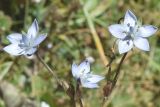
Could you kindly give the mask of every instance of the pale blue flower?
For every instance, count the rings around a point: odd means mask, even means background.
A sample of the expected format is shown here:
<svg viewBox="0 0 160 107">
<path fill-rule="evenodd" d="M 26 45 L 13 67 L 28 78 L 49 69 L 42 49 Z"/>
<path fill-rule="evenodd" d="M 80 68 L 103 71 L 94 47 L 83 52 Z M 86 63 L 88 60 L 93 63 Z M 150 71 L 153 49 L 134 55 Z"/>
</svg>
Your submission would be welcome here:
<svg viewBox="0 0 160 107">
<path fill-rule="evenodd" d="M 131 50 L 133 47 L 134 46 L 144 51 L 149 51 L 150 49 L 150 47 L 147 39 L 146 38 L 152 35 L 157 31 L 157 27 L 150 25 L 141 25 L 137 20 L 136 16 L 129 10 L 128 10 L 125 15 L 124 20 L 124 22 L 120 24 L 116 24 L 109 26 L 109 30 L 111 34 L 117 38 L 118 38 L 118 49 L 120 54 L 125 53 Z"/>
<path fill-rule="evenodd" d="M 50 107 L 50 105 L 43 101 L 42 100 L 41 105 L 40 107 Z"/>
<path fill-rule="evenodd" d="M 11 43 L 11 44 L 3 48 L 4 50 L 5 51 L 10 54 L 15 56 L 22 55 L 29 56 L 34 54 L 37 50 L 38 45 L 47 37 L 47 34 L 42 34 L 38 35 L 38 31 L 39 29 L 37 20 L 35 19 L 34 21 L 28 30 L 27 34 L 14 33 L 7 36 L 7 38 Z"/>
<path fill-rule="evenodd" d="M 84 61 L 78 66 L 77 64 L 73 63 L 72 66 L 72 74 L 74 78 L 75 76 L 76 80 L 80 80 L 82 86 L 88 88 L 96 88 L 100 87 L 96 84 L 103 79 L 104 79 L 104 77 L 97 75 L 92 74 L 92 72 L 90 70 L 90 63 L 86 60 Z"/>
</svg>

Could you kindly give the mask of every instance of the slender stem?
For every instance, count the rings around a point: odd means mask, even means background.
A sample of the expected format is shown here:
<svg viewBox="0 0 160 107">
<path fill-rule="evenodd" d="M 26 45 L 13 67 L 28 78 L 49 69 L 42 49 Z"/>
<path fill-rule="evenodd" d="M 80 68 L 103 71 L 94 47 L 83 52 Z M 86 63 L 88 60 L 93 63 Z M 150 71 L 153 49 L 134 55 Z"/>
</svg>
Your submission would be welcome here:
<svg viewBox="0 0 160 107">
<path fill-rule="evenodd" d="M 71 101 L 71 105 L 72 107 L 76 107 L 76 104 L 74 99 L 69 100 Z"/>
<path fill-rule="evenodd" d="M 126 56 L 127 56 L 127 53 L 125 53 L 121 59 L 116 71 L 116 73 L 114 77 L 112 82 L 107 82 L 106 86 L 104 88 L 104 93 L 105 91 L 104 95 L 105 95 L 102 102 L 102 107 L 104 107 L 106 100 L 108 97 L 112 92 L 114 88 L 115 87 L 120 73 L 122 65 Z M 109 72 L 108 73 L 112 72 L 111 71 L 110 72 L 111 68 L 109 68 Z M 108 66 L 111 67 L 111 65 Z"/>
<path fill-rule="evenodd" d="M 46 68 L 53 76 L 56 80 L 58 84 L 62 86 L 62 84 L 58 78 L 55 72 L 47 65 L 37 51 L 36 55 L 39 60 Z"/>
<path fill-rule="evenodd" d="M 69 83 L 69 87 L 67 91 L 67 93 L 70 98 L 70 103 L 71 107 L 76 107 L 75 93 L 75 89 L 72 83 L 71 84 L 71 80 Z"/>
<path fill-rule="evenodd" d="M 76 90 L 76 94 L 75 94 L 78 101 L 80 105 L 80 107 L 83 107 L 83 104 L 81 98 L 81 93 L 80 86 L 80 82 L 81 81 L 77 80 Z"/>
<path fill-rule="evenodd" d="M 59 80 L 56 74 L 44 61 L 37 51 L 36 55 L 40 62 L 43 64 L 46 68 L 53 76 L 56 79 L 56 81 L 59 85 L 63 87 L 64 91 L 67 93 L 69 90 L 63 82 Z M 74 93 L 72 98 L 72 95 L 71 96 L 69 95 L 70 98 L 71 100 L 71 105 L 72 107 L 76 107 L 75 99 L 74 99 Z M 70 88 L 74 88 L 72 86 L 68 84 L 69 86 L 71 86 Z M 78 90 L 78 92 L 81 92 Z M 78 87 L 80 86 L 78 85 Z M 71 89 L 71 91 L 73 90 Z M 83 105 L 81 107 L 83 107 Z M 82 104 L 82 103 L 79 103 Z M 78 88 L 79 89 L 79 88 Z M 73 91 L 74 92 L 74 91 Z M 81 101 L 81 100 L 80 100 Z"/>
<path fill-rule="evenodd" d="M 117 82 L 119 74 L 120 74 L 121 68 L 124 60 L 127 55 L 127 52 L 126 52 L 121 59 L 121 60 L 117 68 L 115 77 L 114 78 L 113 80 L 112 91 L 115 86 Z"/>
<path fill-rule="evenodd" d="M 75 100 L 73 96 L 73 98 L 71 97 L 70 96 L 70 101 L 71 107 L 76 107 L 76 101 Z"/>
</svg>

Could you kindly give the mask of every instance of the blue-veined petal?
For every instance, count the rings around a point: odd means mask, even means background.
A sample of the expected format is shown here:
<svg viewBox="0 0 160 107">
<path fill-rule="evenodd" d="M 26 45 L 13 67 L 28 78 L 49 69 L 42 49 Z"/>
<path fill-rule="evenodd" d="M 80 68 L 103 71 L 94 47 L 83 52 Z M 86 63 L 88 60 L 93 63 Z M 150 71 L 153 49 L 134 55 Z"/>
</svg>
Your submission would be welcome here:
<svg viewBox="0 0 160 107">
<path fill-rule="evenodd" d="M 145 38 L 140 37 L 136 37 L 133 42 L 134 42 L 134 45 L 138 48 L 145 51 L 149 51 L 150 49 L 150 47 L 147 39 Z"/>
<path fill-rule="evenodd" d="M 37 48 L 33 48 L 26 50 L 24 54 L 25 55 L 30 56 L 34 54 L 36 52 Z"/>
<path fill-rule="evenodd" d="M 3 50 L 10 54 L 15 56 L 22 55 L 24 51 L 24 49 L 20 48 L 18 44 L 11 44 L 3 48 Z"/>
<path fill-rule="evenodd" d="M 90 72 L 90 63 L 86 60 L 84 61 L 80 64 L 78 68 L 79 72 L 80 73 L 85 74 Z"/>
<path fill-rule="evenodd" d="M 134 27 L 137 22 L 137 19 L 135 15 L 129 10 L 128 10 L 125 15 L 124 19 L 124 23 L 125 25 L 129 25 L 133 27 Z"/>
<path fill-rule="evenodd" d="M 39 35 L 34 41 L 34 42 L 33 46 L 37 46 L 38 45 L 43 41 L 46 39 L 47 35 L 48 34 L 41 34 L 43 35 Z"/>
<path fill-rule="evenodd" d="M 91 78 L 90 76 L 87 80 L 92 83 L 96 83 L 102 80 L 103 78 L 104 80 L 104 77 L 97 75 L 92 75 L 91 73 Z"/>
<path fill-rule="evenodd" d="M 119 40 L 118 43 L 118 49 L 120 54 L 126 53 L 126 52 L 130 51 L 133 47 L 133 41 L 131 40 Z"/>
<path fill-rule="evenodd" d="M 158 29 L 157 27 L 150 25 L 145 25 L 141 27 L 138 29 L 138 35 L 136 36 L 147 37 L 148 37 L 154 34 Z"/>
<path fill-rule="evenodd" d="M 78 71 L 78 67 L 74 62 L 72 65 L 72 73 L 73 77 L 75 77 L 76 79 L 80 78 L 76 76 L 79 76 L 77 75 L 79 70 Z"/>
<path fill-rule="evenodd" d="M 81 82 L 82 86 L 88 88 L 98 88 L 99 86 L 95 83 L 85 82 Z"/>
<path fill-rule="evenodd" d="M 34 21 L 28 30 L 27 36 L 31 39 L 31 38 L 35 38 L 37 34 L 39 29 L 37 20 L 35 19 Z"/>
<path fill-rule="evenodd" d="M 26 45 L 28 45 L 30 40 L 26 35 L 22 35 L 22 43 Z"/>
<path fill-rule="evenodd" d="M 7 38 L 11 43 L 19 43 L 22 39 L 22 35 L 18 33 L 15 33 L 8 35 Z"/>
<path fill-rule="evenodd" d="M 111 34 L 117 38 L 122 39 L 126 37 L 126 33 L 124 33 L 128 31 L 127 30 L 125 26 L 120 24 L 116 24 L 109 26 L 109 28 L 108 28 Z"/>
</svg>

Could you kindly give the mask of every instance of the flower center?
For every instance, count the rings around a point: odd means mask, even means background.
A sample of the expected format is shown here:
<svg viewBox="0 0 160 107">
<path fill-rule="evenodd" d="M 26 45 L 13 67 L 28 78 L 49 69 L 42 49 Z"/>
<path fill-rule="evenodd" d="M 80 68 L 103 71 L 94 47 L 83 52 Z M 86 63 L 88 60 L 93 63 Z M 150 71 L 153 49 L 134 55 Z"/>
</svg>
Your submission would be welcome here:
<svg viewBox="0 0 160 107">
<path fill-rule="evenodd" d="M 125 32 L 123 32 L 127 35 L 126 36 L 123 40 L 135 40 L 133 39 L 137 36 L 136 35 L 138 32 L 140 26 L 137 24 L 134 25 L 136 26 L 130 26 L 130 24 L 127 25 L 128 30 Z"/>
</svg>

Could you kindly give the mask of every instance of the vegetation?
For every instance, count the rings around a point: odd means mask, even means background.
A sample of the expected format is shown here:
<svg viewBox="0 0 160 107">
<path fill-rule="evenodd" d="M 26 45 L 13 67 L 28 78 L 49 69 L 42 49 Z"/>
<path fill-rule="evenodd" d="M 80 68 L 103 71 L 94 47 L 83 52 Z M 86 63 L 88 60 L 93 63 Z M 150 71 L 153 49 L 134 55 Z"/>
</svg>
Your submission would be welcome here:
<svg viewBox="0 0 160 107">
<path fill-rule="evenodd" d="M 39 21 L 40 33 L 48 33 L 47 39 L 41 44 L 38 50 L 39 54 L 44 60 L 56 73 L 59 79 L 65 83 L 72 83 L 75 87 L 75 80 L 71 73 L 71 66 L 73 62 L 79 63 L 86 58 L 92 59 L 91 70 L 96 74 L 105 76 L 109 70 L 106 66 L 111 59 L 112 54 L 111 49 L 116 39 L 111 37 L 111 35 L 108 30 L 109 25 L 117 23 L 124 15 L 128 9 L 132 10 L 135 14 L 141 20 L 143 24 L 150 24 L 160 27 L 160 0 L 1 0 L 0 5 L 0 49 L 9 44 L 9 42 L 6 38 L 6 36 L 14 32 L 26 32 L 35 18 Z M 71 99 L 62 87 L 58 85 L 55 79 L 52 75 L 34 55 L 31 59 L 28 59 L 24 56 L 15 57 L 8 54 L 1 50 L 0 59 L 0 107 L 39 107 L 42 101 L 50 105 L 50 107 L 71 107 Z M 150 52 L 144 52 L 135 48 L 127 54 L 126 58 L 122 66 L 118 81 L 112 93 L 106 101 L 105 107 L 160 107 L 160 34 L 159 31 L 149 39 L 151 50 Z M 103 88 L 110 77 L 106 76 L 106 79 L 101 81 L 99 88 L 95 89 L 82 88 L 82 100 L 85 107 L 100 107 L 104 96 L 103 93 Z M 117 67 L 122 56 L 117 52 L 117 45 L 114 51 L 116 56 L 112 64 L 112 74 Z"/>
</svg>

